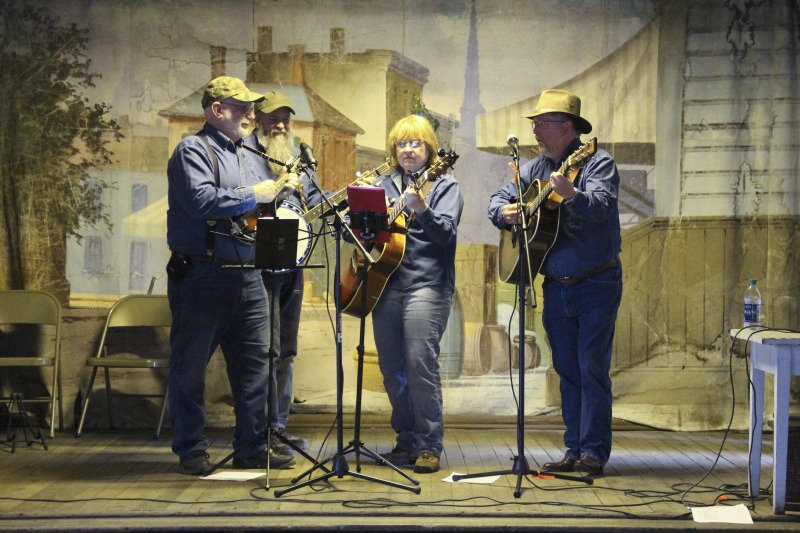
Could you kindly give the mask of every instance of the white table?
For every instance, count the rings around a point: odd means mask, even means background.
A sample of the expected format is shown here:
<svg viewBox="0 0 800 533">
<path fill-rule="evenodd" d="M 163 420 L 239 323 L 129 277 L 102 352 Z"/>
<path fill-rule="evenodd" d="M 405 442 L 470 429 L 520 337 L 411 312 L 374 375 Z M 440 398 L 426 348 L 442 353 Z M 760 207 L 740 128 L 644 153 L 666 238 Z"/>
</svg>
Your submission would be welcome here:
<svg viewBox="0 0 800 533">
<path fill-rule="evenodd" d="M 785 508 L 790 390 L 791 375 L 800 375 L 800 333 L 787 333 L 776 331 L 761 331 L 732 329 L 730 333 L 732 337 L 751 342 L 751 375 L 753 387 L 750 392 L 750 455 L 749 490 L 751 498 L 757 496 L 759 492 L 764 396 L 765 371 L 775 375 L 774 399 L 773 472 L 773 510 L 775 514 L 784 514 Z"/>
</svg>

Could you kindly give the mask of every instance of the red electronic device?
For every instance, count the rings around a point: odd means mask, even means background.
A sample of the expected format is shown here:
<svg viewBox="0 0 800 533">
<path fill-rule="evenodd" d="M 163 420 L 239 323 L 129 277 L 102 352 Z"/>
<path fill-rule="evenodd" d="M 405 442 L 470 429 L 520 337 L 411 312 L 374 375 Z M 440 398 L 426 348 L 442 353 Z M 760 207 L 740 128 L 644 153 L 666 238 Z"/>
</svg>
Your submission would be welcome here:
<svg viewBox="0 0 800 533">
<path fill-rule="evenodd" d="M 362 186 L 351 186 L 347 187 L 350 225 L 359 241 L 363 242 L 367 241 L 375 243 L 388 243 L 390 239 L 388 220 L 389 215 L 386 203 L 385 191 L 382 187 Z"/>
</svg>

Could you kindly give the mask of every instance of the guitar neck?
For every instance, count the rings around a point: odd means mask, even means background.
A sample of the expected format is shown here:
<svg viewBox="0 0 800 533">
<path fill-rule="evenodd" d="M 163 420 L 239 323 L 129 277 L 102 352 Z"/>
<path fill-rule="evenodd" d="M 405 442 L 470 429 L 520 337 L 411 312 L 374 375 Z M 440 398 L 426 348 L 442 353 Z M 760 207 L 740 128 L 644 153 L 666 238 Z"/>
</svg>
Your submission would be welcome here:
<svg viewBox="0 0 800 533">
<path fill-rule="evenodd" d="M 362 179 L 380 175 L 388 171 L 390 167 L 388 163 L 383 163 L 378 167 L 362 175 L 347 186 L 334 193 L 328 197 L 329 202 L 325 201 L 310 209 L 303 216 L 305 223 L 311 223 L 319 217 L 329 205 L 335 205 L 347 198 L 347 191 L 348 187 L 353 185 Z"/>
<path fill-rule="evenodd" d="M 447 169 L 452 167 L 459 156 L 452 149 L 446 154 L 442 148 L 439 153 L 439 158 L 435 163 L 423 170 L 413 174 L 412 185 L 415 191 L 420 191 L 426 182 L 437 180 Z M 400 199 L 396 202 L 394 207 L 390 214 L 389 221 L 390 227 L 404 210 L 406 206 L 405 196 L 401 194 Z"/>
<path fill-rule="evenodd" d="M 557 172 L 566 175 L 572 182 L 577 176 L 577 172 L 570 172 L 570 170 L 576 167 L 579 169 L 585 158 L 596 152 L 596 136 L 582 146 L 572 154 L 562 163 Z M 552 182 L 548 181 L 534 200 L 526 205 L 525 210 L 526 217 L 532 216 L 542 205 L 549 197 L 553 190 Z"/>
<path fill-rule="evenodd" d="M 388 221 L 388 225 L 391 226 L 395 221 L 403 212 L 407 204 L 405 197 L 402 193 L 399 198 L 395 203 L 391 212 L 390 213 Z M 416 191 L 419 191 L 426 180 L 422 179 L 426 176 L 427 168 L 420 173 L 420 178 L 413 179 L 412 185 Z"/>
<path fill-rule="evenodd" d="M 329 196 L 328 201 L 324 201 L 316 206 L 308 210 L 302 217 L 306 223 L 310 223 L 317 219 L 322 214 L 324 210 L 328 208 L 330 202 L 331 205 L 335 205 L 339 203 L 347 197 L 347 187 Z"/>
</svg>

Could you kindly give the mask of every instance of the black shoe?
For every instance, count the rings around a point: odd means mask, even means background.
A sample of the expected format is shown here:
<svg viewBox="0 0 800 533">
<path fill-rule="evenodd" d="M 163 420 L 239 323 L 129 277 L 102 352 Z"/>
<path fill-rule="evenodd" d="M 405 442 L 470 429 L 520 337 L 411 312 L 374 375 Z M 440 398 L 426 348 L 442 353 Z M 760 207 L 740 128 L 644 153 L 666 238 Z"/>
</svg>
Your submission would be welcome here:
<svg viewBox="0 0 800 533">
<path fill-rule="evenodd" d="M 295 459 L 290 455 L 285 455 L 271 449 L 268 451 L 264 449 L 256 455 L 248 457 L 234 457 L 233 462 L 233 467 L 237 469 L 263 469 L 267 467 L 267 461 L 269 461 L 270 468 L 275 469 L 287 469 L 295 464 Z"/>
<path fill-rule="evenodd" d="M 414 465 L 419 455 L 415 452 L 410 452 L 397 447 L 395 447 L 392 451 L 385 453 L 377 454 L 381 457 L 395 466 L 400 467 L 410 467 Z"/>
<path fill-rule="evenodd" d="M 576 463 L 575 459 L 565 456 L 561 461 L 557 462 L 551 462 L 543 464 L 542 470 L 546 472 L 574 472 L 574 466 Z"/>
<path fill-rule="evenodd" d="M 582 455 L 579 460 L 575 462 L 574 467 L 575 471 L 592 476 L 603 476 L 603 467 L 597 459 L 587 455 Z"/>
<path fill-rule="evenodd" d="M 191 452 L 186 457 L 181 457 L 179 461 L 180 471 L 182 474 L 191 475 L 202 475 L 210 469 L 209 456 L 204 450 L 196 450 Z"/>
</svg>

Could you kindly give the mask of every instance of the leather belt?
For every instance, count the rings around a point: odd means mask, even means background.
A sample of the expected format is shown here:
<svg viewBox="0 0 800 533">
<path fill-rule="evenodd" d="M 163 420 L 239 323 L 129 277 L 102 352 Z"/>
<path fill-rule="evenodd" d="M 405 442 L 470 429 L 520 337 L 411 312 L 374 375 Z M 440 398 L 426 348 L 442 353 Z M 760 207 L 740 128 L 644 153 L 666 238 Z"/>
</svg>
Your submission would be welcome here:
<svg viewBox="0 0 800 533">
<path fill-rule="evenodd" d="M 595 275 L 608 269 L 613 268 L 619 265 L 619 259 L 615 256 L 593 269 L 579 276 L 573 277 L 561 277 L 545 276 L 546 280 L 557 282 L 566 286 L 571 286 L 579 283 Z"/>
</svg>

